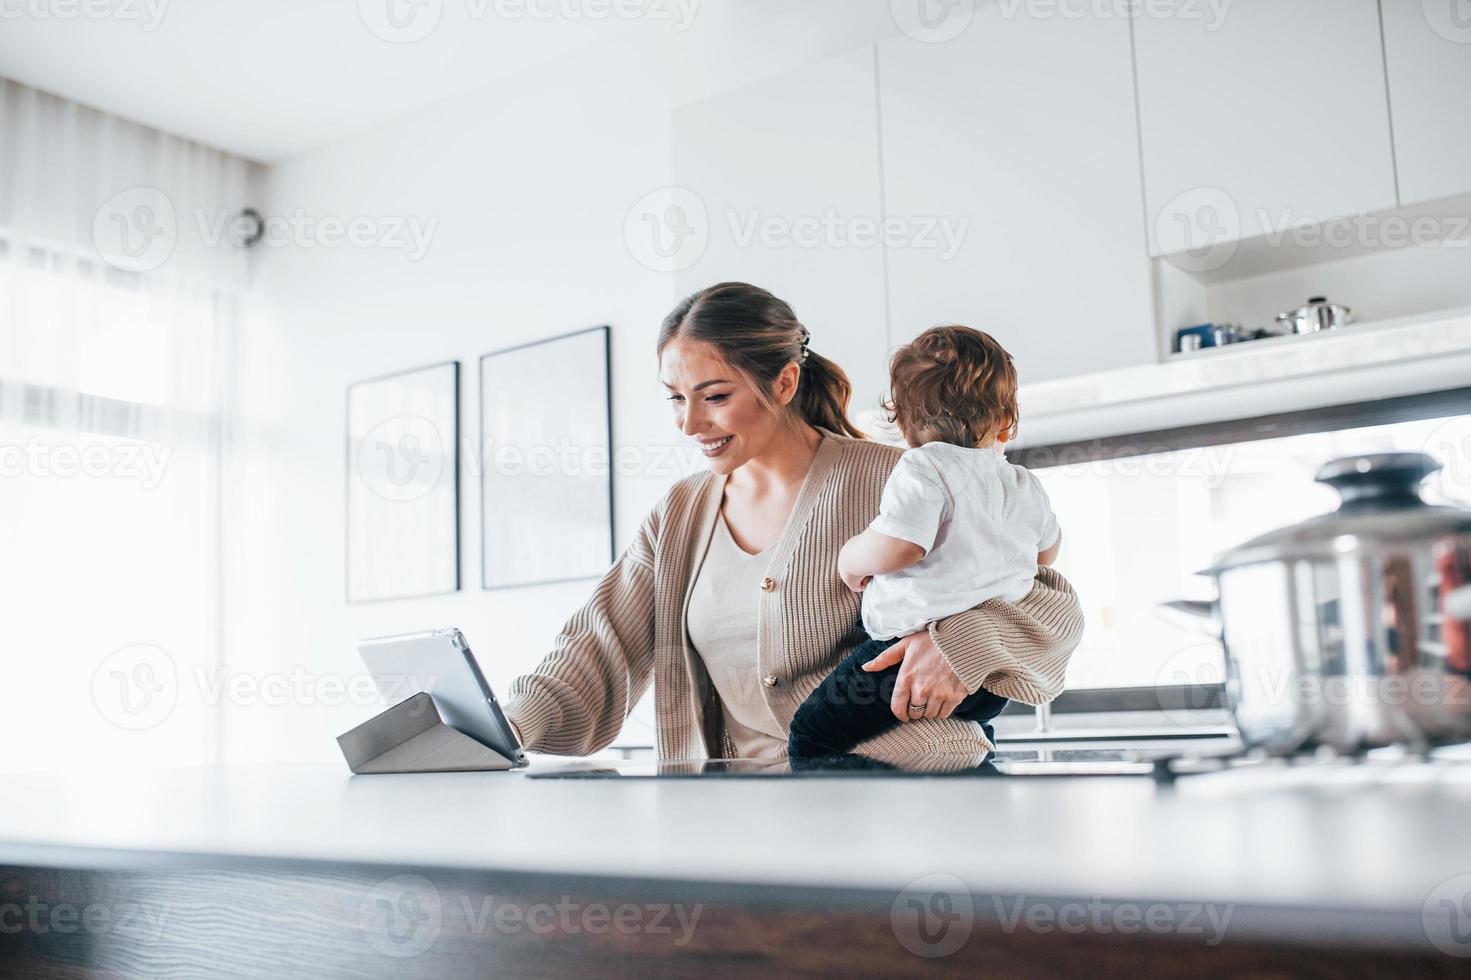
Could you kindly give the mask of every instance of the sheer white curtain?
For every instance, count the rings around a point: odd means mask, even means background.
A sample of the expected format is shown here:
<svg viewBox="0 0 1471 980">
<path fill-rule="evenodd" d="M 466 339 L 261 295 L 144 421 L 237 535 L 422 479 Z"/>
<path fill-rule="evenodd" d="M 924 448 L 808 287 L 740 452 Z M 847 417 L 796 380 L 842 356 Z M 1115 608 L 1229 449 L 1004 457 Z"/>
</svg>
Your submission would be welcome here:
<svg viewBox="0 0 1471 980">
<path fill-rule="evenodd" d="M 76 765 L 196 763 L 216 757 L 219 692 L 214 689 L 223 636 L 221 518 L 234 344 L 248 272 L 248 252 L 232 243 L 228 218 L 247 204 L 257 168 L 244 160 L 0 79 L 0 609 L 0 640 L 6 676 L 0 686 L 0 728 L 12 750 L 0 756 L 0 768 L 55 768 Z"/>
</svg>

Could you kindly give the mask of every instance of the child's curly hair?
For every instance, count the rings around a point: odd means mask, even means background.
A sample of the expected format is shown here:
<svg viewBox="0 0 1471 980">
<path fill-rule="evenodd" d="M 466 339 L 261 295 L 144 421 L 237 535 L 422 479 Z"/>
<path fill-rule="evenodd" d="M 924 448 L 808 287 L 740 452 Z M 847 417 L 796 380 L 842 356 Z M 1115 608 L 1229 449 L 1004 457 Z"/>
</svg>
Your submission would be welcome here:
<svg viewBox="0 0 1471 980">
<path fill-rule="evenodd" d="M 912 447 L 935 441 L 976 449 L 991 435 L 1001 433 L 1009 440 L 1015 437 L 1018 423 L 1017 376 L 1011 355 L 989 334 L 960 325 L 943 325 L 926 330 L 911 343 L 896 351 L 890 363 L 890 397 L 882 403 L 890 422 L 897 424 Z"/>
</svg>

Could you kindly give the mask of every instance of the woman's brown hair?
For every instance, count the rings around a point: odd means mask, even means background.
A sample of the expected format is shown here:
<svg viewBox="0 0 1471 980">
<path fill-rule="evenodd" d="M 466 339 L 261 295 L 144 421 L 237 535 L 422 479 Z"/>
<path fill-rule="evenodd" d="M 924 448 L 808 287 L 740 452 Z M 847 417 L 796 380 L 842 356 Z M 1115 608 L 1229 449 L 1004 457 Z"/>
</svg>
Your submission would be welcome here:
<svg viewBox="0 0 1471 980">
<path fill-rule="evenodd" d="M 775 410 L 769 396 L 773 383 L 787 363 L 796 361 L 801 369 L 793 406 L 808 424 L 858 438 L 867 438 L 846 417 L 852 386 L 840 366 L 808 348 L 810 335 L 788 304 L 764 289 L 745 283 L 727 282 L 708 287 L 682 300 L 662 323 L 657 346 L 659 355 L 676 336 L 711 344 L 728 364 L 753 382 L 762 401 Z"/>
<path fill-rule="evenodd" d="M 1015 438 L 1018 423 L 1017 376 L 1011 356 L 994 338 L 980 331 L 957 325 L 933 327 L 894 353 L 890 366 L 890 397 L 882 404 L 892 423 L 896 423 L 912 446 L 938 441 L 970 448 L 977 448 L 993 433 L 1004 433 L 1007 439 Z"/>
</svg>

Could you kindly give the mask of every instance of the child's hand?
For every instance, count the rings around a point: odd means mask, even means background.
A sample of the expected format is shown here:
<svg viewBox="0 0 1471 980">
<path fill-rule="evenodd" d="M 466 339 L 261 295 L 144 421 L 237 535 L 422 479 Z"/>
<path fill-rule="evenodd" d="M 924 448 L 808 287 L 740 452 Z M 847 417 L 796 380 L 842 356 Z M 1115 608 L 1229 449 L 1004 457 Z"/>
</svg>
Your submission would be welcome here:
<svg viewBox="0 0 1471 980">
<path fill-rule="evenodd" d="M 848 588 L 855 593 L 861 593 L 871 579 L 871 575 L 861 573 L 853 568 L 852 555 L 852 549 L 846 544 L 840 551 L 837 564 L 838 573 Z"/>
</svg>

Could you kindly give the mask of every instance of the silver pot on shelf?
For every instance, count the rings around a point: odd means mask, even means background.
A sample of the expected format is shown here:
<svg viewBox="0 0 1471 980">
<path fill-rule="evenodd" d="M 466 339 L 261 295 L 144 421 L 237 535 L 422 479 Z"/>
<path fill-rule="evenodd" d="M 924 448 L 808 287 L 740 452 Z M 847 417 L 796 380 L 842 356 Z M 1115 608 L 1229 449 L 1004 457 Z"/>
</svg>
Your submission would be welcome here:
<svg viewBox="0 0 1471 980">
<path fill-rule="evenodd" d="M 1292 334 L 1306 334 L 1335 329 L 1353 322 L 1354 315 L 1351 309 L 1345 306 L 1328 302 L 1325 296 L 1311 297 L 1305 306 L 1278 314 L 1275 322 Z"/>
<path fill-rule="evenodd" d="M 1338 490 L 1342 501 L 1338 511 L 1260 536 L 1223 554 L 1206 573 L 1217 580 L 1219 598 L 1215 603 L 1173 602 L 1163 608 L 1189 617 L 1222 640 L 1226 653 L 1227 699 L 1245 744 L 1282 756 L 1325 746 L 1346 754 L 1393 744 L 1419 749 L 1471 739 L 1471 509 L 1427 504 L 1418 487 L 1440 464 L 1420 452 L 1355 456 L 1326 464 L 1315 477 Z"/>
</svg>

